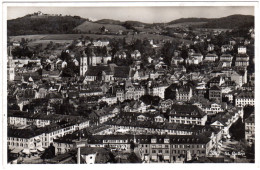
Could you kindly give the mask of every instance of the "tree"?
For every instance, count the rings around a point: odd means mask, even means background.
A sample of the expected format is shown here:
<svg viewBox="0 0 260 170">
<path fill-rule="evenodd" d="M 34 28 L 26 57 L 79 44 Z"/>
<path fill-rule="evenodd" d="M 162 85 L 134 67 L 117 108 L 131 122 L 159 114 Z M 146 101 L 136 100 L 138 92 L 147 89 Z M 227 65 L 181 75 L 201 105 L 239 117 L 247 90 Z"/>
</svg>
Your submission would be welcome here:
<svg viewBox="0 0 260 170">
<path fill-rule="evenodd" d="M 244 123 L 243 123 L 241 118 L 240 118 L 231 126 L 229 132 L 230 130 L 231 135 L 234 139 L 239 140 L 244 139 L 245 135 L 245 127 Z"/>
<path fill-rule="evenodd" d="M 67 62 L 71 60 L 71 58 L 70 54 L 65 51 L 62 51 L 60 57 L 60 59 Z"/>
<path fill-rule="evenodd" d="M 45 149 L 44 153 L 42 154 L 40 158 L 44 160 L 47 159 L 51 159 L 55 157 L 55 148 L 52 143 L 51 143 L 49 147 Z"/>
<path fill-rule="evenodd" d="M 102 26 L 100 29 L 101 32 L 105 32 L 106 29 L 105 26 Z"/>
<path fill-rule="evenodd" d="M 133 150 L 134 150 L 135 146 L 135 143 L 132 141 L 130 141 L 130 149 Z"/>
<path fill-rule="evenodd" d="M 147 105 L 156 105 L 156 107 L 159 103 L 161 99 L 159 96 L 144 95 L 140 97 L 140 100 L 146 104 Z"/>
<path fill-rule="evenodd" d="M 132 163 L 141 163 L 142 162 L 140 158 L 133 152 L 131 152 L 128 158 L 129 162 Z"/>
<path fill-rule="evenodd" d="M 20 108 L 17 104 L 13 104 L 10 106 L 8 106 L 8 109 L 11 110 L 20 110 Z"/>
<path fill-rule="evenodd" d="M 168 65 L 171 65 L 172 56 L 174 55 L 174 52 L 177 48 L 177 44 L 174 42 L 166 42 L 162 48 L 161 51 L 161 53 L 163 57 L 164 62 Z"/>
</svg>

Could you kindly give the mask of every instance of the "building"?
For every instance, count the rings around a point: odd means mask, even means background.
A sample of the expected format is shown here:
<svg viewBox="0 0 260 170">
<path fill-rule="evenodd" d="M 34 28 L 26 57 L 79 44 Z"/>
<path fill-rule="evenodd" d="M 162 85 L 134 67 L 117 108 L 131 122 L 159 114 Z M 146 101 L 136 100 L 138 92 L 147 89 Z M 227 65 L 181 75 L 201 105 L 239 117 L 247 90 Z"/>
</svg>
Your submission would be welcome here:
<svg viewBox="0 0 260 170">
<path fill-rule="evenodd" d="M 231 67 L 232 65 L 233 56 L 229 54 L 222 54 L 220 57 L 220 62 L 223 63 L 222 67 Z"/>
<path fill-rule="evenodd" d="M 172 59 L 171 64 L 174 65 L 179 65 L 179 64 L 184 62 L 184 59 L 182 57 L 178 56 L 176 56 L 172 57 Z"/>
<path fill-rule="evenodd" d="M 165 84 L 156 84 L 151 86 L 148 88 L 148 94 L 152 96 L 158 96 L 163 99 L 164 99 L 165 93 L 165 89 L 169 86 Z"/>
<path fill-rule="evenodd" d="M 88 69 L 88 66 L 91 65 L 90 58 L 88 57 L 87 56 L 84 50 L 83 53 L 80 59 L 80 76 L 84 76 Z"/>
<path fill-rule="evenodd" d="M 229 130 L 233 123 L 235 123 L 239 118 L 239 117 L 243 118 L 244 113 L 243 112 L 243 108 L 232 108 L 225 112 L 218 113 L 211 121 L 211 126 L 217 128 L 221 130 L 221 133 L 223 137 L 230 137 L 229 132 Z"/>
<path fill-rule="evenodd" d="M 191 56 L 186 59 L 186 64 L 191 65 L 198 65 L 199 63 L 199 62 L 198 58 L 192 57 Z"/>
<path fill-rule="evenodd" d="M 170 109 L 173 104 L 173 100 L 169 99 L 165 100 L 161 100 L 160 103 L 160 107 L 164 113 L 165 112 L 166 112 L 167 109 Z"/>
<path fill-rule="evenodd" d="M 246 54 L 247 50 L 245 46 L 238 46 L 238 54 Z"/>
<path fill-rule="evenodd" d="M 194 159 L 200 157 L 206 157 L 211 149 L 215 146 L 211 138 L 203 135 L 159 135 L 155 136 L 151 135 L 109 135 L 105 136 L 96 135 L 85 138 L 81 143 L 86 146 L 84 147 L 79 150 L 82 155 L 88 155 L 88 157 L 83 157 L 90 159 L 91 155 L 93 160 L 95 158 L 94 154 L 98 153 L 97 151 L 93 151 L 87 154 L 83 154 L 85 147 L 89 150 L 92 150 L 96 148 L 110 148 L 111 150 L 124 151 L 130 151 L 130 144 L 135 143 L 137 147 L 137 151 L 140 155 L 142 160 L 146 162 L 164 162 L 173 163 L 184 162 L 188 154 L 190 155 L 190 159 Z M 92 160 L 88 160 L 88 164 L 89 162 L 96 163 Z"/>
<path fill-rule="evenodd" d="M 198 63 L 201 63 L 203 60 L 203 55 L 199 53 L 195 53 L 191 55 L 192 58 L 196 58 L 198 61 Z"/>
<path fill-rule="evenodd" d="M 14 152 L 18 153 L 21 152 L 28 155 L 33 154 L 35 154 L 39 152 L 44 151 L 42 143 L 42 139 L 44 138 L 44 134 L 40 131 L 38 129 L 38 131 L 27 129 L 14 129 L 8 128 L 7 135 L 7 146 L 12 150 L 17 150 Z"/>
<path fill-rule="evenodd" d="M 141 53 L 137 50 L 135 50 L 135 51 L 131 53 L 131 58 L 135 59 L 136 60 L 140 59 L 141 57 Z"/>
<path fill-rule="evenodd" d="M 221 48 L 221 52 L 224 53 L 228 51 L 229 51 L 233 50 L 233 46 L 231 45 L 222 45 Z"/>
<path fill-rule="evenodd" d="M 205 125 L 206 121 L 207 121 L 207 117 L 206 113 L 201 110 L 201 109 L 196 106 L 192 105 L 173 105 L 171 110 L 169 114 L 169 122 L 171 122 L 183 124 L 190 124 Z"/>
<path fill-rule="evenodd" d="M 217 86 L 214 86 L 210 88 L 209 91 L 209 100 L 220 102 L 222 102 L 222 93 L 221 89 Z"/>
<path fill-rule="evenodd" d="M 207 52 L 208 51 L 214 51 L 214 45 L 212 44 L 208 44 Z"/>
<path fill-rule="evenodd" d="M 251 113 L 249 117 L 245 119 L 245 140 L 249 143 L 247 144 L 251 145 L 255 143 L 255 116 L 254 112 L 252 113 Z"/>
<path fill-rule="evenodd" d="M 101 47 L 108 46 L 109 45 L 109 41 L 107 40 L 95 40 L 92 42 L 95 47 Z"/>
<path fill-rule="evenodd" d="M 14 81 L 15 77 L 15 65 L 13 61 L 13 57 L 11 56 L 8 57 L 7 70 L 7 80 L 10 81 Z"/>
<path fill-rule="evenodd" d="M 191 99 L 192 95 L 192 88 L 190 87 L 178 87 L 180 88 L 176 88 L 176 100 L 179 101 L 189 101 Z"/>
<path fill-rule="evenodd" d="M 114 55 L 115 58 L 124 59 L 126 59 L 126 55 L 127 56 L 125 52 L 126 51 L 117 51 Z"/>
<path fill-rule="evenodd" d="M 161 162 L 176 163 L 181 162 L 183 163 L 187 157 L 187 155 L 190 155 L 190 159 L 194 159 L 196 157 L 206 157 L 212 147 L 211 145 L 211 141 L 209 138 L 200 136 L 185 136 L 179 135 L 181 136 L 159 136 L 153 137 L 151 138 L 149 155 L 151 162 Z M 147 144 L 146 143 L 145 141 L 143 145 Z"/>
<path fill-rule="evenodd" d="M 208 84 L 210 88 L 214 86 L 218 86 L 219 87 L 223 84 L 225 83 L 225 78 L 224 80 L 223 76 L 219 76 L 211 78 L 208 82 Z"/>
<path fill-rule="evenodd" d="M 109 105 L 113 105 L 114 104 L 118 102 L 116 101 L 118 101 L 116 96 L 104 96 L 98 100 L 99 104 L 101 102 L 105 102 Z"/>
<path fill-rule="evenodd" d="M 249 66 L 249 56 L 247 54 L 243 53 L 240 53 L 237 55 L 236 56 L 235 66 L 240 66 L 245 67 Z"/>
<path fill-rule="evenodd" d="M 218 56 L 215 54 L 207 54 L 205 57 L 204 61 L 216 62 L 214 61 L 218 60 Z"/>
<path fill-rule="evenodd" d="M 254 106 L 255 103 L 254 94 L 253 92 L 248 92 L 244 91 L 246 92 L 242 92 L 235 97 L 235 105 L 239 107 L 243 107 L 248 105 L 250 106 Z"/>
</svg>

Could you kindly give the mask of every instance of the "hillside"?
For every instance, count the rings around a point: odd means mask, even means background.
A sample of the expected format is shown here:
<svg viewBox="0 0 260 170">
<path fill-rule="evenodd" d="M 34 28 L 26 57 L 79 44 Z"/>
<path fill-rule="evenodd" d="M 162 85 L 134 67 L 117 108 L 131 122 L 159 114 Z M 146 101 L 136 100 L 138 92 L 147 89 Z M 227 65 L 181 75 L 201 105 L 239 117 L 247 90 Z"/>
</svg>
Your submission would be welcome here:
<svg viewBox="0 0 260 170">
<path fill-rule="evenodd" d="M 124 23 L 118 20 L 104 19 L 100 19 L 102 20 L 95 21 L 95 23 L 104 24 L 108 24 L 121 25 Z"/>
<path fill-rule="evenodd" d="M 44 34 L 55 34 L 74 33 L 73 29 L 77 26 L 83 23 L 83 22 L 87 20 L 77 16 L 53 16 L 46 15 L 42 16 L 27 16 L 7 21 L 7 29 L 8 35 L 12 36 L 19 35 L 25 35 Z"/>
<path fill-rule="evenodd" d="M 250 27 L 254 25 L 254 16 L 244 15 L 234 15 L 226 17 L 209 19 L 205 18 L 182 18 L 163 24 L 165 23 L 150 24 L 137 21 L 127 21 L 123 22 L 116 20 L 108 19 L 104 19 L 92 22 L 87 19 L 82 18 L 78 16 L 71 16 L 45 15 L 38 16 L 34 14 L 32 15 L 27 15 L 27 16 L 7 21 L 8 36 L 25 35 L 48 34 L 64 34 L 87 33 L 95 33 L 99 34 L 105 30 L 101 30 L 102 27 L 106 29 L 110 33 L 118 33 L 120 29 L 121 31 L 131 30 L 147 32 L 158 32 L 158 30 L 162 30 L 166 28 L 183 27 L 206 28 L 228 29 L 232 29 L 244 26 Z"/>
<path fill-rule="evenodd" d="M 170 28 L 181 27 L 189 27 L 202 25 L 208 22 L 184 22 L 182 23 L 178 23 L 167 25 L 166 27 Z"/>
<path fill-rule="evenodd" d="M 169 25 L 177 24 L 182 23 L 189 23 L 204 22 L 208 22 L 212 20 L 213 20 L 215 19 L 200 18 L 179 18 L 181 19 L 174 20 L 170 22 L 166 23 Z"/>
<path fill-rule="evenodd" d="M 231 16 L 220 18 L 209 21 L 209 22 L 202 25 L 201 26 L 201 27 L 206 28 L 219 28 L 228 29 L 232 29 L 243 26 L 244 25 L 254 25 L 254 16 L 246 15 L 231 15 Z"/>
<path fill-rule="evenodd" d="M 177 26 L 184 27 L 191 26 L 199 28 L 207 28 L 226 29 L 232 29 L 245 25 L 254 25 L 254 16 L 246 15 L 233 15 L 229 16 L 220 18 L 214 18 L 210 19 L 206 18 L 183 18 L 175 20 L 172 21 L 167 23 L 168 27 L 179 27 Z"/>
<path fill-rule="evenodd" d="M 100 28 L 104 26 L 109 32 L 116 33 L 120 30 L 125 31 L 126 29 L 126 28 L 120 25 L 112 24 L 102 24 L 94 22 L 85 21 L 85 22 L 78 26 L 73 30 L 78 31 L 81 33 L 101 33 Z"/>
</svg>

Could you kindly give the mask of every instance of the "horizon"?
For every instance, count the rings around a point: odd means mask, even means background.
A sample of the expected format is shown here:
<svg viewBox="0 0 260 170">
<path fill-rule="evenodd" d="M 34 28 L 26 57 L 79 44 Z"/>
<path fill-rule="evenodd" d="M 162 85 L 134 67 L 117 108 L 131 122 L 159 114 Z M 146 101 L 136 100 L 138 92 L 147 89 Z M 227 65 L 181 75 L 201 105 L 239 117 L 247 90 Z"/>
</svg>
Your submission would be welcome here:
<svg viewBox="0 0 260 170">
<path fill-rule="evenodd" d="M 249 15 L 254 16 L 254 7 L 250 6 L 187 6 L 173 6 L 171 7 L 8 7 L 7 14 L 7 20 L 16 19 L 40 11 L 44 14 L 49 14 L 51 15 L 60 14 L 63 16 L 69 15 L 72 16 L 79 16 L 82 18 L 89 19 L 95 21 L 105 19 L 113 20 L 117 20 L 122 22 L 127 21 L 137 21 L 145 23 L 164 23 L 183 18 L 205 18 L 209 19 L 226 17 L 233 15 Z"/>
</svg>

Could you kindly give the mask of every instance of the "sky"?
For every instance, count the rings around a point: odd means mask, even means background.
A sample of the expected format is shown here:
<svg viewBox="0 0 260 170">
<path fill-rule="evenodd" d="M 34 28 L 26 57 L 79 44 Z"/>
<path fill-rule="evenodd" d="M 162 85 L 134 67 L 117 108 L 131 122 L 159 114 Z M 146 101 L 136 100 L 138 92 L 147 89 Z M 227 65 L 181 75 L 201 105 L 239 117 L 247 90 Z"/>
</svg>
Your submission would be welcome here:
<svg viewBox="0 0 260 170">
<path fill-rule="evenodd" d="M 254 6 L 192 6 L 184 6 L 158 7 L 23 7 L 10 7 L 9 5 L 7 12 L 7 19 L 14 19 L 20 17 L 39 11 L 43 12 L 45 14 L 50 14 L 75 15 L 80 16 L 84 18 L 89 18 L 94 20 L 105 19 L 111 19 L 118 20 L 122 21 L 131 20 L 139 21 L 148 23 L 167 22 L 177 19 L 182 18 L 194 17 L 205 18 L 216 18 L 223 17 L 235 14 L 254 15 Z"/>
</svg>

